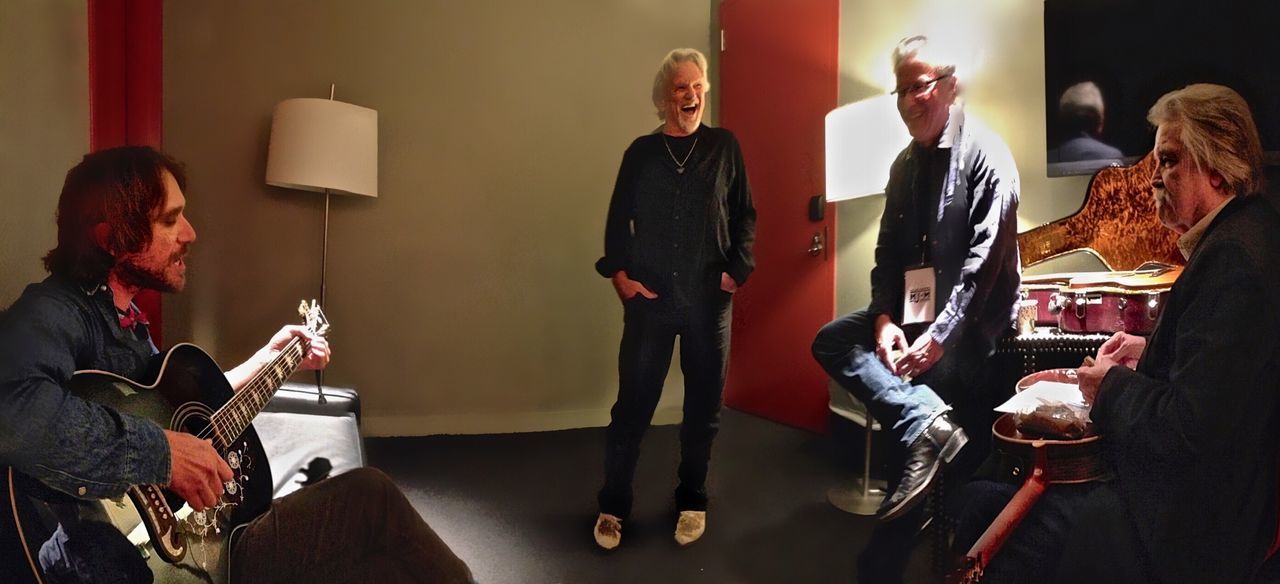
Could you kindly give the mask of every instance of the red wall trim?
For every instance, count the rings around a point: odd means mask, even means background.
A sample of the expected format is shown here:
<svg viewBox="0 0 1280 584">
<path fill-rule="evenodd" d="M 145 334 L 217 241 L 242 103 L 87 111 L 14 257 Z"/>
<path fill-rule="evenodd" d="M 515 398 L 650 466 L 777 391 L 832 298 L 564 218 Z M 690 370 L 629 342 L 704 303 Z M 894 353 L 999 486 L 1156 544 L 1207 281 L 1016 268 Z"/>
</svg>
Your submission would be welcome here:
<svg viewBox="0 0 1280 584">
<path fill-rule="evenodd" d="M 162 140 L 163 99 L 162 0 L 88 0 L 90 128 L 90 147 L 92 151 L 124 145 L 148 145 L 160 148 Z M 148 316 L 151 323 L 151 332 L 157 345 L 162 345 L 162 307 L 160 294 L 145 290 L 135 301 Z"/>
<path fill-rule="evenodd" d="M 89 0 L 88 5 L 90 108 L 90 148 L 94 151 L 127 144 L 126 85 L 125 81 L 126 71 L 124 0 Z"/>
</svg>

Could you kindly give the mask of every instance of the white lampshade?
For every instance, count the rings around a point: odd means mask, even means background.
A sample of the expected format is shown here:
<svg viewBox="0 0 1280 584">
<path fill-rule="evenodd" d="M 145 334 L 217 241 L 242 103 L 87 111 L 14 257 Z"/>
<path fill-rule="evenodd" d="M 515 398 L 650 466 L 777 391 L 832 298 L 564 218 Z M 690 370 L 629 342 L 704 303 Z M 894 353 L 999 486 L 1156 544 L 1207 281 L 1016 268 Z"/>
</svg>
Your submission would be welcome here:
<svg viewBox="0 0 1280 584">
<path fill-rule="evenodd" d="M 376 197 L 378 193 L 377 174 L 377 112 L 371 109 L 328 99 L 299 98 L 281 101 L 274 110 L 265 182 L 275 186 L 314 191 L 328 190 L 332 192 Z"/>
<path fill-rule="evenodd" d="M 883 95 L 846 105 L 831 111 L 825 118 L 826 182 L 826 197 L 828 201 L 837 201 L 883 193 L 888 180 L 891 163 L 911 139 L 896 108 L 896 98 L 892 95 Z"/>
</svg>

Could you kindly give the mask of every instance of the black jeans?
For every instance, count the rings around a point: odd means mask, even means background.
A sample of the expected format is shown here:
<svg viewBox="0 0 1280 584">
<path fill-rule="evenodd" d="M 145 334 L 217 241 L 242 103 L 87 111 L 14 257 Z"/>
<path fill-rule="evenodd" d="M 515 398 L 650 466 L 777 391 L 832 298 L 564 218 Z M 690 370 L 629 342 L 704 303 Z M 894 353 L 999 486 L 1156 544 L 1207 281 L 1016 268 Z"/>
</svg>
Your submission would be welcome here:
<svg viewBox="0 0 1280 584">
<path fill-rule="evenodd" d="M 652 419 L 671 362 L 675 337 L 680 336 L 681 368 L 685 378 L 679 482 L 675 495 L 678 510 L 707 510 L 706 478 L 713 440 L 717 432 L 728 358 L 731 316 L 731 295 L 715 289 L 709 300 L 693 302 L 690 306 L 672 307 L 662 297 L 651 301 L 638 295 L 624 302 L 624 330 L 619 353 L 619 394 L 611 412 L 611 421 L 606 433 L 605 482 L 598 496 L 600 511 L 623 518 L 629 515 L 632 505 L 632 484 L 642 438 Z"/>
<path fill-rule="evenodd" d="M 365 467 L 335 476 L 274 501 L 267 512 L 249 524 L 233 542 L 231 583 L 332 582 L 336 583 L 383 582 L 470 584 L 473 580 L 470 570 L 427 525 L 400 490 L 381 471 Z"/>
<path fill-rule="evenodd" d="M 1153 581 L 1147 558 L 1138 539 L 1137 532 L 1113 487 L 1104 481 L 1080 484 L 1051 485 L 1023 519 L 984 571 L 983 582 L 994 584 L 1032 584 L 1044 582 L 1075 583 L 1081 582 L 1112 583 Z M 953 546 L 957 554 L 966 553 L 1012 498 L 1019 485 L 993 480 L 976 480 L 960 489 L 955 500 L 948 502 L 958 522 Z"/>
</svg>

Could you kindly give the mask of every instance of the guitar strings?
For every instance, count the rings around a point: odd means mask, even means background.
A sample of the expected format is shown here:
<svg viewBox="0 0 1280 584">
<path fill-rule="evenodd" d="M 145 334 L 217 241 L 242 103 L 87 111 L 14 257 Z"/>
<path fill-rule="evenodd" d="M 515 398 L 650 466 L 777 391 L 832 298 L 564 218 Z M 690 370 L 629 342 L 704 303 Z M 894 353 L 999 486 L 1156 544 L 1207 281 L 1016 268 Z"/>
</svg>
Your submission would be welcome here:
<svg viewBox="0 0 1280 584">
<path fill-rule="evenodd" d="M 297 349 L 301 348 L 301 341 L 295 338 L 283 349 L 279 355 L 265 366 L 255 375 L 241 392 L 237 392 L 237 396 L 242 395 L 266 398 L 264 394 L 268 388 L 267 377 L 270 371 L 275 370 L 278 364 L 289 359 Z M 219 418 L 229 415 L 230 408 L 238 405 L 249 397 L 241 398 L 234 397 L 210 417 L 210 425 L 198 436 L 202 439 L 210 438 L 209 433 L 214 430 L 223 428 L 217 427 Z M 300 349 L 297 355 L 300 361 L 301 353 Z"/>
<path fill-rule="evenodd" d="M 301 340 L 295 337 L 275 358 L 260 369 L 245 387 L 211 416 L 209 425 L 196 436 L 200 439 L 210 439 L 215 428 L 219 423 L 218 418 L 231 407 L 238 404 L 237 398 L 247 392 L 258 397 L 263 397 L 268 385 L 266 379 L 269 371 L 275 370 L 275 366 L 291 357 L 295 351 L 300 362 L 302 356 L 301 349 Z M 222 444 L 225 449 L 230 444 Z M 229 440 L 234 441 L 234 437 Z"/>
</svg>

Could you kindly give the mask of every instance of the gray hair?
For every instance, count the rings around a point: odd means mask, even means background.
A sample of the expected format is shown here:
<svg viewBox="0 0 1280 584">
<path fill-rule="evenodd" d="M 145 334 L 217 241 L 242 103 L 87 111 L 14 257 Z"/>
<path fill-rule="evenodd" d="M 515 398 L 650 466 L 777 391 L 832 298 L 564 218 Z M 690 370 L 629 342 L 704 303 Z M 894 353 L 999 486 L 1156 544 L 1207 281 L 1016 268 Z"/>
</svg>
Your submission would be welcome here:
<svg viewBox="0 0 1280 584">
<path fill-rule="evenodd" d="M 704 89 L 710 91 L 710 83 L 708 77 L 708 63 L 706 57 L 698 50 L 691 48 L 678 48 L 669 52 L 663 60 L 655 76 L 652 89 L 652 101 L 659 119 L 665 120 L 666 114 L 665 105 L 668 99 L 672 80 L 679 65 L 686 62 L 693 62 L 703 74 Z"/>
<path fill-rule="evenodd" d="M 1147 121 L 1156 127 L 1169 122 L 1179 124 L 1181 144 L 1199 168 L 1216 172 L 1222 176 L 1235 195 L 1247 195 L 1260 191 L 1263 183 L 1262 166 L 1262 150 L 1259 136 L 1248 104 L 1237 92 L 1225 86 L 1210 84 L 1193 84 L 1164 95 L 1148 110 Z"/>
<path fill-rule="evenodd" d="M 954 63 L 943 62 L 937 53 L 928 49 L 928 38 L 924 35 L 917 35 L 903 38 L 894 49 L 891 55 L 892 70 L 896 73 L 903 63 L 910 60 L 920 61 L 932 65 L 934 76 L 954 75 L 956 67 Z"/>
</svg>

